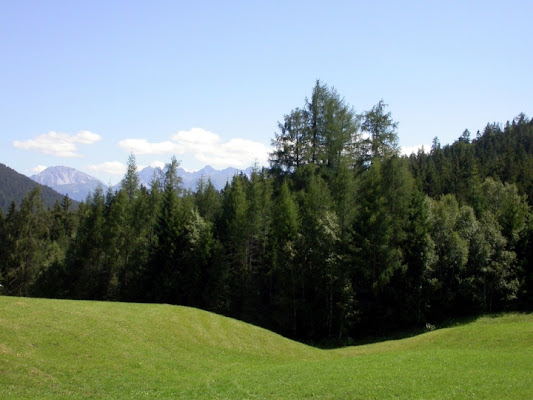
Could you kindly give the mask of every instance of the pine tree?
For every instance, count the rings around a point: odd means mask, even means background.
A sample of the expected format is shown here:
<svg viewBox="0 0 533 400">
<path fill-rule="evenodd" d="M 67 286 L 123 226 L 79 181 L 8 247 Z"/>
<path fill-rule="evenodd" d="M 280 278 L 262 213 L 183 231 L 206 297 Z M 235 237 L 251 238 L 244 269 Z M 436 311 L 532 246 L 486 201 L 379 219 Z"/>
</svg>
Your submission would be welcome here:
<svg viewBox="0 0 533 400">
<path fill-rule="evenodd" d="M 123 179 L 122 178 L 120 189 L 126 192 L 127 197 L 130 202 L 134 200 L 137 196 L 139 191 L 139 180 L 136 162 L 135 157 L 132 153 L 128 158 L 127 171 Z"/>
<path fill-rule="evenodd" d="M 245 304 L 247 309 L 248 320 L 258 323 L 268 314 L 269 277 L 271 266 L 271 258 L 270 243 L 272 224 L 272 183 L 267 177 L 265 171 L 261 171 L 257 168 L 253 168 L 246 192 L 246 196 L 248 205 L 246 218 L 248 226 L 247 239 L 247 269 L 250 275 L 247 283 Z"/>
<path fill-rule="evenodd" d="M 160 210 L 155 228 L 155 243 L 147 278 L 151 283 L 148 295 L 149 300 L 166 302 L 175 304 L 179 302 L 180 294 L 180 282 L 183 278 L 181 271 L 180 258 L 181 243 L 183 231 L 183 222 L 180 218 L 180 200 L 177 193 L 181 191 L 181 180 L 177 174 L 179 164 L 174 156 L 168 164 L 164 179 L 164 190 L 162 194 Z"/>
<path fill-rule="evenodd" d="M 26 195 L 21 204 L 20 210 L 16 213 L 12 207 L 8 213 L 7 226 L 11 231 L 8 240 L 10 248 L 10 253 L 5 271 L 4 281 L 6 285 L 5 289 L 8 294 L 22 296 L 26 296 L 30 294 L 33 285 L 43 262 L 47 257 L 47 245 L 49 233 L 49 229 L 43 204 L 40 195 L 40 187 L 35 187 Z"/>
<path fill-rule="evenodd" d="M 105 267 L 106 247 L 105 238 L 106 216 L 106 207 L 103 189 L 100 185 L 88 199 L 87 203 L 80 205 L 78 212 L 79 224 L 74 242 L 67 255 L 67 277 L 66 282 L 68 286 L 64 289 L 70 298 L 85 299 L 104 299 L 107 293 L 108 275 Z"/>
<path fill-rule="evenodd" d="M 274 311 L 274 326 L 278 329 L 286 332 L 297 338 L 299 316 L 304 299 L 300 290 L 299 279 L 302 275 L 301 266 L 297 261 L 297 245 L 299 230 L 298 210 L 297 205 L 289 189 L 288 181 L 286 179 L 281 186 L 273 208 L 272 233 L 272 268 L 271 275 L 272 279 L 271 288 L 271 300 Z"/>
<path fill-rule="evenodd" d="M 133 251 L 132 242 L 136 234 L 131 223 L 131 210 L 130 201 L 127 190 L 120 190 L 114 195 L 108 207 L 104 232 L 105 253 L 104 268 L 107 284 L 105 299 L 110 300 L 116 300 L 120 297 L 121 285 L 120 280 L 125 280 L 129 263 L 129 259 Z"/>
<path fill-rule="evenodd" d="M 393 120 L 390 112 L 384 113 L 387 106 L 382 99 L 371 110 L 363 113 L 362 133 L 369 136 L 361 143 L 363 147 L 362 160 L 365 164 L 371 163 L 376 158 L 387 158 L 395 155 L 399 155 L 399 142 L 397 134 L 397 129 L 398 123 Z"/>
<path fill-rule="evenodd" d="M 361 178 L 357 200 L 358 208 L 353 230 L 354 238 L 354 249 L 355 263 L 358 274 L 364 283 L 360 291 L 378 293 L 389 283 L 396 269 L 400 268 L 402 264 L 401 252 L 393 239 L 396 234 L 393 216 L 389 211 L 388 206 L 389 201 L 384 193 L 384 186 L 382 170 L 382 164 L 380 159 L 375 159 L 369 170 Z"/>
<path fill-rule="evenodd" d="M 242 317 L 245 312 L 244 302 L 246 293 L 245 289 L 248 285 L 248 280 L 250 279 L 249 258 L 249 245 L 248 241 L 250 232 L 250 226 L 248 222 L 248 209 L 249 205 L 246 196 L 246 187 L 248 183 L 246 177 L 240 175 L 236 175 L 231 182 L 227 184 L 223 192 L 222 209 L 218 225 L 218 229 L 224 249 L 224 263 L 220 266 L 225 270 L 220 274 L 226 277 L 226 286 L 228 302 L 230 306 L 230 314 L 234 316 Z"/>
<path fill-rule="evenodd" d="M 216 221 L 219 215 L 221 208 L 221 198 L 220 194 L 216 189 L 210 179 L 206 181 L 203 176 L 202 176 L 198 182 L 194 196 L 195 198 L 195 203 L 199 213 L 204 219 L 212 223 Z"/>
<path fill-rule="evenodd" d="M 57 201 L 52 209 L 48 210 L 47 217 L 49 228 L 49 236 L 46 242 L 46 257 L 41 263 L 37 277 L 32 289 L 32 295 L 43 297 L 57 297 L 61 298 L 66 297 L 67 279 L 66 262 L 67 254 L 73 241 L 76 229 L 76 219 L 74 214 L 70 210 L 71 202 L 67 194 L 60 203 Z"/>
<path fill-rule="evenodd" d="M 301 194 L 300 206 L 301 234 L 298 245 L 298 251 L 299 261 L 302 265 L 301 270 L 302 294 L 305 300 L 303 317 L 302 330 L 307 331 L 309 335 L 319 337 L 323 335 L 331 336 L 337 332 L 338 320 L 337 299 L 338 287 L 343 285 L 339 267 L 340 261 L 338 252 L 339 240 L 339 225 L 337 217 L 333 210 L 333 203 L 329 189 L 325 181 L 317 175 L 311 177 L 308 185 Z"/>
<path fill-rule="evenodd" d="M 284 123 L 278 122 L 278 128 L 280 132 L 275 134 L 275 138 L 271 143 L 277 148 L 270 156 L 273 168 L 292 174 L 296 168 L 298 168 L 306 163 L 306 146 L 307 140 L 306 136 L 307 126 L 304 110 L 297 108 L 289 114 L 284 116 Z"/>
<path fill-rule="evenodd" d="M 400 295 L 398 299 L 399 312 L 402 316 L 402 320 L 419 326 L 428 322 L 431 303 L 431 295 L 434 290 L 434 281 L 430 278 L 437 259 L 435 251 L 435 244 L 431 236 L 430 205 L 430 199 L 419 190 L 415 190 L 412 196 L 405 227 L 406 239 L 403 247 L 404 261 L 407 268 L 402 280 L 398 282 Z"/>
</svg>

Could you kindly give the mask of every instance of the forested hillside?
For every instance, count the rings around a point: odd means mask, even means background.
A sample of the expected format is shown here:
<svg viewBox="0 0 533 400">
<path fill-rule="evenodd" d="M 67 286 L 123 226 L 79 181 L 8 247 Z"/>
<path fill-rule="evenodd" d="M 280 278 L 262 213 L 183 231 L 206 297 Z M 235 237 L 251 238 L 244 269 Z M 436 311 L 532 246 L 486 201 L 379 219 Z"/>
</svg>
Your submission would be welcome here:
<svg viewBox="0 0 533 400">
<path fill-rule="evenodd" d="M 478 131 L 474 139 L 468 130 L 464 131 L 457 141 L 450 145 L 441 146 L 438 138 L 434 138 L 430 153 L 421 152 L 411 155 L 409 159 L 412 172 L 426 194 L 433 197 L 437 197 L 446 194 L 453 193 L 460 199 L 473 205 L 477 204 L 476 195 L 480 185 L 486 178 L 490 178 L 515 185 L 520 194 L 525 194 L 530 205 L 533 201 L 533 123 L 523 114 L 519 114 L 512 122 L 508 122 L 503 126 L 496 123 L 487 124 L 483 131 Z"/>
<path fill-rule="evenodd" d="M 63 196 L 47 186 L 42 186 L 32 180 L 31 179 L 0 163 L 0 210 L 6 213 L 13 202 L 19 207 L 24 197 L 33 189 L 39 186 L 42 200 L 47 207 L 53 206 L 56 201 L 62 201 Z"/>
<path fill-rule="evenodd" d="M 117 193 L 98 191 L 74 213 L 66 203 L 45 211 L 35 191 L 27 196 L 19 211 L 11 210 L 1 218 L 0 280 L 7 294 L 19 295 L 171 303 L 203 308 L 258 324 L 291 337 L 306 340 L 341 340 L 368 334 L 384 334 L 396 329 L 418 327 L 448 318 L 507 309 L 531 309 L 533 305 L 532 265 L 531 182 L 533 124 L 523 113 L 502 128 L 492 123 L 473 140 L 466 131 L 455 143 L 441 147 L 436 138 L 430 153 L 400 157 L 396 123 L 382 100 L 369 111 L 357 114 L 335 90 L 317 81 L 310 98 L 283 117 L 273 143 L 270 169 L 254 170 L 250 177 L 238 175 L 219 193 L 209 181 L 201 181 L 194 192 L 184 191 L 177 173 L 179 164 L 174 157 L 163 175 L 148 188 L 139 185 L 134 156 L 129 159 L 128 170 Z"/>
</svg>

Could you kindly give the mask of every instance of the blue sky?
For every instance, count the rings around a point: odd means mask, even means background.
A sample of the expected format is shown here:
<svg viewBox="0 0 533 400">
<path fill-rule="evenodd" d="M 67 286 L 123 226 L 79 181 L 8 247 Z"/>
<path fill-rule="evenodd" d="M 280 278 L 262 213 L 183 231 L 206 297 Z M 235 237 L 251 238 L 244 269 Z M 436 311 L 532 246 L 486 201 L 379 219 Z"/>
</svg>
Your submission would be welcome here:
<svg viewBox="0 0 533 400">
<path fill-rule="evenodd" d="M 429 144 L 436 135 L 442 143 L 452 143 L 467 127 L 473 134 L 490 122 L 506 122 L 521 112 L 533 117 L 533 54 L 531 50 L 533 1 L 408 1 L 402 2 L 314 1 L 19 1 L 0 0 L 0 161 L 28 176 L 47 166 L 68 165 L 113 184 L 122 178 L 129 153 L 134 152 L 139 166 L 165 164 L 174 153 L 185 169 L 194 170 L 209 164 L 216 168 L 248 166 L 255 161 L 263 164 L 282 116 L 303 105 L 317 78 L 334 87 L 358 113 L 367 110 L 383 98 L 399 127 L 400 144 L 406 149 Z"/>
</svg>

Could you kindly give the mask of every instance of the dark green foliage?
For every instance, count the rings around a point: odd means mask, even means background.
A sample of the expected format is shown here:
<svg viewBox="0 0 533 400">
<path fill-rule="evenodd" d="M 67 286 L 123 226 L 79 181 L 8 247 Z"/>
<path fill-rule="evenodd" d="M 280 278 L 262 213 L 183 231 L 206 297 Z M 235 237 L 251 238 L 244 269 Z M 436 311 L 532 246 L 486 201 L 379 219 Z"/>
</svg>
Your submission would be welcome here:
<svg viewBox="0 0 533 400">
<path fill-rule="evenodd" d="M 233 315 L 241 317 L 244 311 L 246 294 L 251 273 L 249 266 L 250 249 L 249 244 L 250 226 L 248 223 L 248 200 L 246 197 L 246 187 L 248 183 L 247 177 L 236 175 L 233 179 L 231 185 L 227 184 L 223 192 L 222 209 L 218 224 L 218 231 L 221 242 L 225 251 L 224 258 L 224 275 L 226 279 L 225 284 L 227 288 L 226 298 L 231 307 L 228 311 Z"/>
<path fill-rule="evenodd" d="M 270 274 L 270 300 L 273 316 L 273 321 L 278 331 L 286 331 L 296 338 L 298 331 L 298 321 L 301 310 L 302 299 L 300 282 L 301 272 L 296 261 L 299 224 L 297 203 L 291 194 L 287 179 L 281 186 L 273 207 L 272 230 L 272 262 Z"/>
<path fill-rule="evenodd" d="M 105 247 L 106 209 L 105 200 L 103 189 L 99 186 L 87 203 L 81 205 L 78 213 L 79 227 L 73 244 L 67 254 L 67 264 L 69 288 L 67 297 L 86 299 L 106 299 L 107 287 L 109 279 L 104 261 L 106 257 Z"/>
<path fill-rule="evenodd" d="M 196 207 L 198 207 L 198 211 L 203 218 L 212 223 L 216 221 L 219 216 L 221 209 L 221 198 L 220 194 L 216 189 L 210 180 L 204 181 L 206 180 L 202 177 L 198 184 L 194 194 Z"/>
<path fill-rule="evenodd" d="M 507 122 L 504 127 L 496 123 L 488 124 L 483 131 L 478 133 L 475 139 L 469 139 L 469 134 L 466 130 L 457 141 L 452 144 L 442 147 L 435 137 L 430 154 L 420 153 L 416 156 L 410 157 L 410 167 L 416 179 L 420 181 L 425 192 L 432 197 L 437 197 L 443 194 L 455 193 L 457 200 L 469 202 L 476 209 L 476 194 L 479 184 L 489 177 L 496 180 L 516 185 L 520 194 L 526 195 L 529 202 L 533 201 L 533 122 L 523 114 L 519 114 L 511 123 Z"/>
<path fill-rule="evenodd" d="M 357 203 L 358 208 L 353 230 L 354 235 L 353 250 L 355 260 L 354 264 L 362 268 L 357 274 L 357 281 L 361 283 L 359 290 L 369 293 L 381 291 L 389 282 L 395 270 L 401 267 L 401 253 L 399 249 L 390 245 L 394 235 L 393 226 L 393 217 L 387 210 L 387 199 L 384 194 L 384 186 L 382 172 L 382 163 L 377 159 L 361 180 Z"/>
<path fill-rule="evenodd" d="M 32 286 L 41 268 L 45 268 L 50 262 L 49 258 L 54 256 L 50 254 L 49 243 L 49 227 L 47 223 L 44 206 L 40 197 L 40 188 L 36 187 L 23 199 L 20 209 L 17 213 L 11 207 L 4 224 L 6 232 L 4 245 L 7 253 L 6 263 L 3 267 L 4 283 L 6 293 L 19 296 L 30 295 Z"/>
<path fill-rule="evenodd" d="M 396 304 L 405 322 L 419 326 L 426 323 L 431 313 L 431 295 L 433 291 L 435 281 L 431 278 L 437 258 L 435 251 L 435 243 L 431 236 L 432 226 L 431 222 L 430 199 L 420 191 L 415 189 L 412 194 L 404 229 L 406 239 L 402 248 L 404 255 L 404 262 L 407 267 L 402 280 L 398 281 L 400 294 L 396 299 Z"/>
<path fill-rule="evenodd" d="M 292 337 L 311 341 L 348 339 L 369 334 L 388 334 L 391 330 L 417 328 L 452 317 L 516 308 L 533 309 L 532 216 L 530 206 L 533 193 L 533 124 L 522 114 L 503 127 L 492 123 L 474 137 L 466 130 L 454 144 L 442 146 L 435 137 L 430 153 L 420 151 L 408 158 L 398 156 L 397 125 L 383 101 L 358 116 L 334 90 L 318 81 L 305 105 L 286 116 L 275 139 L 271 169 L 254 169 L 250 176 L 236 175 L 220 193 L 209 181 L 201 180 L 195 192 L 184 192 L 177 172 L 179 162 L 173 157 L 164 175 L 155 175 L 150 188 L 140 187 L 134 157 L 130 155 L 127 172 L 118 192 L 97 190 L 76 208 L 68 197 L 61 197 L 46 209 L 37 188 L 29 192 L 19 206 L 14 201 L 0 216 L 0 283 L 5 294 L 131 301 L 163 302 L 204 308 L 252 322 Z"/>
<path fill-rule="evenodd" d="M 358 186 L 356 215 L 352 230 L 352 243 L 350 248 L 352 269 L 352 281 L 359 307 L 366 307 L 366 312 L 361 315 L 366 326 L 381 326 L 385 320 L 391 322 L 401 315 L 396 307 L 397 302 L 402 299 L 395 283 L 405 271 L 407 266 L 404 262 L 403 247 L 407 240 L 405 232 L 412 192 L 412 179 L 406 169 L 401 167 L 401 160 L 395 158 L 382 160 L 375 157 L 369 169 L 362 174 Z"/>
<path fill-rule="evenodd" d="M 302 294 L 305 300 L 303 307 L 302 332 L 312 337 L 319 337 L 325 335 L 332 335 L 334 324 L 333 317 L 336 300 L 334 293 L 336 288 L 340 261 L 338 253 L 339 227 L 337 216 L 333 210 L 333 204 L 330 192 L 325 181 L 321 177 L 314 175 L 310 180 L 308 185 L 300 194 L 300 207 L 301 233 L 298 243 L 298 261 L 301 265 Z M 310 322 L 314 320 L 321 322 L 317 324 Z"/>
<path fill-rule="evenodd" d="M 57 202 L 49 212 L 48 220 L 50 225 L 49 234 L 49 243 L 48 247 L 50 251 L 49 260 L 46 266 L 41 267 L 32 290 L 32 294 L 41 297 L 66 297 L 66 272 L 65 268 L 66 264 L 66 254 L 77 231 L 77 220 L 71 209 L 71 201 L 67 194 L 61 203 Z"/>
<path fill-rule="evenodd" d="M 151 282 L 147 294 L 147 299 L 153 301 L 175 303 L 180 296 L 179 290 L 179 284 L 183 277 L 181 271 L 183 267 L 181 260 L 182 252 L 185 245 L 184 240 L 184 220 L 187 216 L 187 210 L 178 195 L 180 181 L 177 175 L 178 163 L 174 157 L 168 165 L 164 180 L 164 189 L 161 199 L 161 207 L 155 227 L 155 244 L 152 249 L 152 254 L 146 279 Z"/>
</svg>

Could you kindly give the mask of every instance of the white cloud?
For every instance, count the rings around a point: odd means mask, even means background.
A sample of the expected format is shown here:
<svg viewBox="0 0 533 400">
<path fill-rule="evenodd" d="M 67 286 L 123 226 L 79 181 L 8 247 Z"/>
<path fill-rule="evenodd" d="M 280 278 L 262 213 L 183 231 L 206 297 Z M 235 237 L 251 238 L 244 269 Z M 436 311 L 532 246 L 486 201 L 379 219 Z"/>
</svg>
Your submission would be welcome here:
<svg viewBox="0 0 533 400">
<path fill-rule="evenodd" d="M 70 135 L 65 133 L 60 133 L 52 131 L 46 134 L 42 134 L 32 139 L 21 141 L 13 141 L 14 147 L 25 150 L 31 150 L 40 152 L 57 157 L 68 158 L 78 158 L 82 156 L 77 151 L 77 144 L 92 144 L 101 140 L 101 136 L 97 134 L 87 131 L 81 131 L 74 135 Z"/>
<path fill-rule="evenodd" d="M 119 142 L 119 147 L 127 151 L 136 155 L 144 155 L 167 154 L 184 154 L 184 149 L 175 143 L 168 141 L 161 142 L 157 143 L 151 143 L 144 139 L 126 139 Z"/>
<path fill-rule="evenodd" d="M 89 131 L 80 131 L 79 133 L 74 136 L 74 140 L 78 143 L 83 144 L 92 144 L 96 142 L 101 140 L 101 136 L 97 134 L 93 133 Z"/>
<path fill-rule="evenodd" d="M 178 143 L 186 148 L 190 151 L 192 150 L 205 148 L 205 146 L 211 146 L 220 144 L 221 138 L 217 135 L 209 131 L 204 130 L 200 128 L 193 128 L 188 131 L 179 131 L 177 134 L 173 135 L 172 140 L 177 143 Z"/>
<path fill-rule="evenodd" d="M 159 168 L 163 169 L 165 166 L 166 165 L 165 162 L 161 161 L 154 161 L 150 163 L 149 166 L 153 168 Z"/>
<path fill-rule="evenodd" d="M 260 165 L 267 165 L 268 159 L 269 147 L 261 143 L 246 139 L 236 138 L 225 142 L 215 133 L 199 128 L 193 128 L 188 131 L 180 131 L 172 136 L 170 141 L 155 143 L 151 143 L 144 139 L 127 139 L 120 142 L 119 146 L 125 150 L 133 153 L 137 155 L 152 154 L 176 154 L 181 155 L 189 153 L 193 155 L 197 160 L 217 168 L 223 168 L 231 166 L 238 168 L 245 168 L 257 162 Z"/>
<path fill-rule="evenodd" d="M 424 151 L 429 151 L 430 148 L 431 150 L 431 146 L 422 144 L 424 145 L 410 146 L 402 146 L 401 149 L 401 154 L 409 156 L 410 155 L 413 153 L 417 153 L 419 149 L 424 149 Z"/>
<path fill-rule="evenodd" d="M 261 143 L 249 140 L 237 138 L 221 144 L 215 147 L 205 149 L 196 154 L 197 159 L 211 165 L 218 167 L 224 167 L 231 166 L 239 168 L 245 168 L 252 165 L 256 162 L 260 165 L 266 165 L 268 158 L 269 148 Z"/>
<path fill-rule="evenodd" d="M 87 166 L 87 170 L 98 173 L 102 173 L 112 175 L 124 175 L 127 170 L 127 165 L 118 161 L 109 161 L 111 162 L 106 162 L 99 164 L 91 165 Z"/>
<path fill-rule="evenodd" d="M 31 169 L 31 171 L 36 173 L 37 174 L 43 171 L 48 168 L 48 167 L 41 165 L 37 165 L 37 166 Z"/>
</svg>

